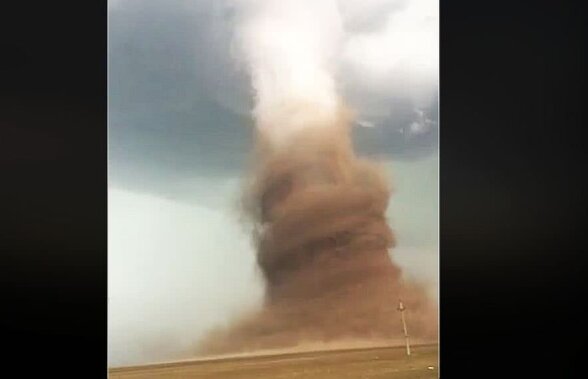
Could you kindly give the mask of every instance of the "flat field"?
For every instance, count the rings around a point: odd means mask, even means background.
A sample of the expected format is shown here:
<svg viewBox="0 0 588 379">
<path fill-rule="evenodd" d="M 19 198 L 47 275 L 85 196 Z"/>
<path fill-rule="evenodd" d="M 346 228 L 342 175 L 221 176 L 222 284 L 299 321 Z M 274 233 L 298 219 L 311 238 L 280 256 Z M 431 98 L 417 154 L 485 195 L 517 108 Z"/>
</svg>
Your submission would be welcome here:
<svg viewBox="0 0 588 379">
<path fill-rule="evenodd" d="M 259 379 L 315 378 L 326 379 L 349 379 L 353 378 L 378 379 L 388 378 L 397 379 L 430 379 L 439 377 L 438 366 L 438 345 L 423 345 L 413 347 L 411 357 L 407 356 L 404 347 L 383 347 L 364 349 L 325 351 L 219 359 L 174 362 L 139 366 L 115 368 L 109 369 L 109 377 L 115 379 L 145 378 L 150 379 L 175 378 Z"/>
</svg>

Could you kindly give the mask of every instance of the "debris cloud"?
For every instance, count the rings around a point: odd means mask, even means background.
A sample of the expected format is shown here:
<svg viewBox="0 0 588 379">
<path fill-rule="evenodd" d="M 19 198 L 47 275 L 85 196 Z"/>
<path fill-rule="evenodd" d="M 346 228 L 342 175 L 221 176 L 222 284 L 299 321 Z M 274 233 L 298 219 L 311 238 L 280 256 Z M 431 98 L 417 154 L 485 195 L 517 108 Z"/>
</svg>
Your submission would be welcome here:
<svg viewBox="0 0 588 379">
<path fill-rule="evenodd" d="M 209 354 L 285 348 L 311 343 L 338 343 L 342 341 L 387 341 L 398 344 L 402 337 L 402 326 L 397 307 L 400 296 L 408 311 L 409 325 L 412 341 L 430 341 L 436 339 L 436 310 L 421 286 L 403 280 L 402 271 L 390 258 L 389 251 L 394 245 L 394 237 L 385 217 L 390 191 L 385 173 L 378 164 L 356 157 L 349 135 L 349 114 L 341 112 L 337 123 L 298 134 L 287 146 L 275 147 L 260 135 L 252 181 L 246 191 L 244 205 L 252 226 L 252 233 L 257 249 L 257 263 L 266 283 L 265 305 L 260 312 L 244 318 L 231 329 L 215 333 L 203 344 L 203 352 Z"/>
</svg>

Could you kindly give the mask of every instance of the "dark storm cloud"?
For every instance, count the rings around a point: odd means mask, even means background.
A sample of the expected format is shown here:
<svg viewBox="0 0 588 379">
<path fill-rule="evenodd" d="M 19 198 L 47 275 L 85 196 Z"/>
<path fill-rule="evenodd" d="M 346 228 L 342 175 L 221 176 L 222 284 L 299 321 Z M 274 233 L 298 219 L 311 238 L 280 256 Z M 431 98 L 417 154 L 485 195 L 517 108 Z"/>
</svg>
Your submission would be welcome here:
<svg viewBox="0 0 588 379">
<path fill-rule="evenodd" d="M 227 175 L 239 169 L 250 141 L 246 118 L 221 107 L 210 90 L 211 82 L 207 77 L 222 74 L 214 71 L 209 58 L 215 54 L 215 46 L 209 46 L 204 38 L 208 28 L 203 23 L 209 10 L 207 6 L 180 1 L 128 1 L 119 2 L 109 14 L 109 135 L 110 175 L 113 181 L 124 186 L 138 184 L 151 186 L 193 175 Z"/>
<path fill-rule="evenodd" d="M 251 142 L 252 123 L 245 112 L 252 102 L 247 83 L 247 76 L 235 66 L 235 57 L 231 57 L 230 34 L 235 11 L 220 1 L 142 0 L 125 0 L 114 3 L 109 13 L 109 83 L 109 143 L 110 179 L 117 185 L 129 188 L 149 188 L 164 194 L 172 182 L 196 176 L 205 177 L 228 177 L 240 173 L 246 163 Z M 367 127 L 357 127 L 354 133 L 359 151 L 366 154 L 398 159 L 417 158 L 435 150 L 437 143 L 436 98 L 420 120 L 423 127 L 410 127 L 418 122 L 413 105 L 405 101 L 390 102 L 390 112 L 385 112 L 369 121 Z M 347 88 L 346 93 L 353 100 L 353 88 Z M 367 14 L 359 21 L 370 19 Z"/>
<path fill-rule="evenodd" d="M 391 113 L 374 119 L 374 127 L 355 127 L 353 135 L 359 152 L 364 155 L 386 158 L 399 159 L 416 159 L 427 156 L 438 149 L 438 102 L 436 96 L 430 106 L 422 110 L 423 114 L 419 115 L 408 101 L 399 100 L 390 104 Z M 423 129 L 413 129 L 416 124 Z"/>
</svg>

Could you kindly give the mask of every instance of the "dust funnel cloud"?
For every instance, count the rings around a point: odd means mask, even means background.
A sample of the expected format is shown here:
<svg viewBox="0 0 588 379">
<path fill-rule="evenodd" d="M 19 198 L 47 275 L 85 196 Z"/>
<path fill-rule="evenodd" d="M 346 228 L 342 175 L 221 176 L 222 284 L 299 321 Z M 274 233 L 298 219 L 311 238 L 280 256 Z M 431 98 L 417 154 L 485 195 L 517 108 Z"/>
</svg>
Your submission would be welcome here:
<svg viewBox="0 0 588 379">
<path fill-rule="evenodd" d="M 257 252 L 257 265 L 265 281 L 265 302 L 260 312 L 247 315 L 229 329 L 214 331 L 201 346 L 201 354 L 221 354 L 296 347 L 306 344 L 352 341 L 398 343 L 403 339 L 401 320 L 397 308 L 400 297 L 408 310 L 409 331 L 413 341 L 429 341 L 437 338 L 437 311 L 421 286 L 404 280 L 401 269 L 390 257 L 389 250 L 394 247 L 394 235 L 387 222 L 385 215 L 391 193 L 385 173 L 378 164 L 356 156 L 350 136 L 353 115 L 339 95 L 331 55 L 339 42 L 342 24 L 337 1 L 288 1 L 244 1 L 238 45 L 249 72 L 256 102 L 253 112 L 257 138 L 252 169 L 244 197 L 244 210 L 249 218 Z"/>
</svg>

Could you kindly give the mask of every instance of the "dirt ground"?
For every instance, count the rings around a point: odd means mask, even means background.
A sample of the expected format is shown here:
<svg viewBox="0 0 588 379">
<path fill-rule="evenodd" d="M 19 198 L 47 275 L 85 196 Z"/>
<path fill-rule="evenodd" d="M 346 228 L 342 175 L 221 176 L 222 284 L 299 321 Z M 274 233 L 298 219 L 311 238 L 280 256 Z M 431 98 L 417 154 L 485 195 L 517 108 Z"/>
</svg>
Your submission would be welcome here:
<svg viewBox="0 0 588 379">
<path fill-rule="evenodd" d="M 137 378 L 159 379 L 164 378 L 211 378 L 234 379 L 260 379 L 313 378 L 330 379 L 361 378 L 426 379 L 439 377 L 438 364 L 438 345 L 425 345 L 413 347 L 411 356 L 407 357 L 404 347 L 390 347 L 348 350 L 313 352 L 260 356 L 244 358 L 231 358 L 203 361 L 188 361 L 109 369 L 109 377 L 114 379 Z"/>
</svg>

